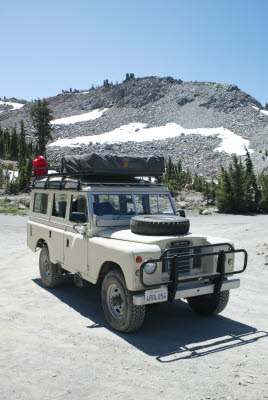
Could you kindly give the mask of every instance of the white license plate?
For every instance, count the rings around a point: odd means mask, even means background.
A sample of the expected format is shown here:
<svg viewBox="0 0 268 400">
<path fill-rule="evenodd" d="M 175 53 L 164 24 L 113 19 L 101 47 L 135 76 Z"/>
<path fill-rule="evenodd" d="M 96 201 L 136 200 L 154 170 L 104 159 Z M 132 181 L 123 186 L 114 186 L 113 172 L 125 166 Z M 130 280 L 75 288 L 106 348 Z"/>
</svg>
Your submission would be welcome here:
<svg viewBox="0 0 268 400">
<path fill-rule="evenodd" d="M 147 290 L 145 292 L 145 304 L 151 304 L 153 303 L 164 302 L 168 300 L 168 291 L 167 287 L 162 287 L 162 288 Z"/>
</svg>

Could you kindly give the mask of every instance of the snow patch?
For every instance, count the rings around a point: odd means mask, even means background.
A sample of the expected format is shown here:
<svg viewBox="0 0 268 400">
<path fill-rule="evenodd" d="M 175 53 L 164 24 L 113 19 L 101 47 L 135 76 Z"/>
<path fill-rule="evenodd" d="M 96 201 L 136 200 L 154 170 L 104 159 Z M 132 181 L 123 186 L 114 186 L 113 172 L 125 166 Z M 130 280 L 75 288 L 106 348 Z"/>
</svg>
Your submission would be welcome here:
<svg viewBox="0 0 268 400">
<path fill-rule="evenodd" d="M 96 119 L 102 116 L 104 112 L 108 110 L 107 108 L 102 110 L 98 109 L 94 110 L 90 112 L 78 115 L 74 115 L 69 117 L 62 118 L 51 121 L 51 124 L 56 125 L 63 125 L 72 124 L 80 122 L 83 122 Z"/>
<path fill-rule="evenodd" d="M 0 101 L 0 105 L 9 105 L 13 107 L 12 109 L 8 109 L 11 111 L 19 109 L 23 107 L 24 105 L 24 104 L 12 102 L 2 101 Z"/>
<path fill-rule="evenodd" d="M 181 136 L 182 134 L 187 135 L 199 135 L 207 137 L 215 136 L 222 139 L 222 144 L 213 151 L 224 152 L 229 154 L 246 155 L 246 148 L 251 154 L 254 150 L 249 150 L 249 146 L 250 142 L 240 136 L 235 134 L 231 131 L 222 127 L 210 128 L 185 129 L 181 126 L 175 123 L 169 123 L 164 126 L 147 128 L 147 124 L 141 123 L 131 123 L 111 131 L 98 135 L 86 136 L 82 136 L 71 139 L 60 139 L 48 146 L 71 147 L 78 147 L 91 143 L 95 144 L 98 143 L 102 144 L 107 143 L 138 142 L 143 142 L 155 140 L 162 140 Z"/>
<path fill-rule="evenodd" d="M 17 178 L 19 174 L 19 173 L 18 171 L 8 170 L 9 180 L 11 181 Z"/>
<path fill-rule="evenodd" d="M 252 105 L 253 108 L 261 112 L 262 114 L 267 115 L 268 115 L 268 110 L 261 109 L 257 107 L 253 106 Z"/>
</svg>

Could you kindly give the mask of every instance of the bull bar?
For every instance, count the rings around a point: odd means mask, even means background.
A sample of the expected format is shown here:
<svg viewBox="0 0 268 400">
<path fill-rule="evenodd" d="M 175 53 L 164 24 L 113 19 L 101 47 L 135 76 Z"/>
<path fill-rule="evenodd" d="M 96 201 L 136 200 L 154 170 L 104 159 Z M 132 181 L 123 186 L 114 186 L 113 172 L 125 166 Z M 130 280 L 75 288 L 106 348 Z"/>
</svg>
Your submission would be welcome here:
<svg viewBox="0 0 268 400">
<path fill-rule="evenodd" d="M 158 288 L 161 286 L 168 286 L 168 296 L 170 301 L 173 301 L 176 297 L 177 290 L 180 283 L 204 280 L 208 279 L 213 285 L 213 289 L 214 293 L 218 293 L 223 290 L 223 286 L 228 287 L 225 283 L 227 277 L 244 272 L 247 267 L 248 254 L 246 250 L 240 249 L 235 250 L 230 243 L 219 243 L 215 244 L 199 245 L 181 247 L 174 247 L 166 249 L 159 258 L 145 260 L 141 265 L 139 277 L 141 284 L 147 288 L 154 289 Z M 217 271 L 213 273 L 202 273 L 194 275 L 189 275 L 181 276 L 178 266 L 175 264 L 180 260 L 192 259 L 195 257 L 199 257 L 203 258 L 209 256 L 218 256 L 217 267 Z M 171 262 L 170 275 L 170 280 L 158 282 L 159 283 L 149 284 L 144 282 L 144 268 L 149 263 L 162 263 L 162 271 L 164 263 L 169 261 Z M 225 258 L 226 254 L 230 255 L 236 253 L 244 253 L 244 260 L 242 269 L 236 271 L 228 272 L 225 271 Z M 199 248 L 201 252 L 194 254 L 175 254 L 169 255 L 169 252 L 184 251 L 194 250 Z M 207 252 L 202 253 L 202 249 L 206 249 L 218 247 L 222 247 L 224 246 L 228 246 L 228 250 L 223 250 L 221 249 L 217 251 Z"/>
</svg>

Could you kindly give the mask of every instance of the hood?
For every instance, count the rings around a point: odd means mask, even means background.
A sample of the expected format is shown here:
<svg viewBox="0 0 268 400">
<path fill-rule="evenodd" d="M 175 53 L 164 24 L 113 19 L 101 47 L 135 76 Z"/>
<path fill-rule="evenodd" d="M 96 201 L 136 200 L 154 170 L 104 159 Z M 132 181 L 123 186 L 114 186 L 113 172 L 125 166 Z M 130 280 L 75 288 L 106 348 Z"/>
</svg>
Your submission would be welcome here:
<svg viewBox="0 0 268 400">
<path fill-rule="evenodd" d="M 176 240 L 181 240 L 186 238 L 189 240 L 196 238 L 206 240 L 206 236 L 200 235 L 195 235 L 189 232 L 187 234 L 181 235 L 158 236 L 142 235 L 133 233 L 130 229 L 115 228 L 113 229 L 110 228 L 99 232 L 97 236 L 107 238 L 126 241 L 142 243 L 147 244 L 158 244 L 161 248 L 161 244 L 165 244 L 171 241 Z"/>
</svg>

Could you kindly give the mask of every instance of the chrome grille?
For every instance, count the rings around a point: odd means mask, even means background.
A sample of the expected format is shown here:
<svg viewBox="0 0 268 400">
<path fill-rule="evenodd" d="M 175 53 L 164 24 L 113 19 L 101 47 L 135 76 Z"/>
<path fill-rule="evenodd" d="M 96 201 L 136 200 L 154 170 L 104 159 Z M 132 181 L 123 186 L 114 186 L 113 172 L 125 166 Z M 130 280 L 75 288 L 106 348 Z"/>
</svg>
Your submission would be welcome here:
<svg viewBox="0 0 268 400">
<path fill-rule="evenodd" d="M 184 248 L 186 247 L 191 245 L 191 241 L 175 241 L 167 244 L 166 249 L 172 249 L 167 252 L 167 256 L 178 255 L 184 255 L 186 256 L 190 254 L 190 250 Z M 176 266 L 178 267 L 179 273 L 184 274 L 190 273 L 191 269 L 192 262 L 191 258 L 190 258 L 184 257 L 186 258 L 177 259 L 176 262 Z M 172 262 L 170 261 L 166 261 L 166 263 L 165 270 L 169 272 L 170 271 Z M 178 249 L 181 247 L 185 249 L 183 249 L 183 250 Z"/>
</svg>

